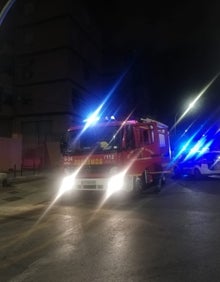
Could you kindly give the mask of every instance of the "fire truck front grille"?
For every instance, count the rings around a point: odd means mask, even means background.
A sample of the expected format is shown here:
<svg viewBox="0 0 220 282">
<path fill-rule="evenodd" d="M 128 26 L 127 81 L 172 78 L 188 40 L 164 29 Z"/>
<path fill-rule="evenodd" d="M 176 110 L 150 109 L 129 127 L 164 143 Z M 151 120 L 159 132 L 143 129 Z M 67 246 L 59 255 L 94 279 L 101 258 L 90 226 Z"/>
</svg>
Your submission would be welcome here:
<svg viewBox="0 0 220 282">
<path fill-rule="evenodd" d="M 104 190 L 104 185 L 100 184 L 95 184 L 91 185 L 87 184 L 80 183 L 82 184 L 78 184 L 76 188 L 78 189 L 76 190 Z"/>
<path fill-rule="evenodd" d="M 96 185 L 84 185 L 83 188 L 86 189 L 96 189 Z"/>
<path fill-rule="evenodd" d="M 97 175 L 99 174 L 104 175 L 108 174 L 110 169 L 113 166 L 105 165 L 87 165 L 89 166 L 84 166 L 80 171 L 79 175 Z"/>
</svg>

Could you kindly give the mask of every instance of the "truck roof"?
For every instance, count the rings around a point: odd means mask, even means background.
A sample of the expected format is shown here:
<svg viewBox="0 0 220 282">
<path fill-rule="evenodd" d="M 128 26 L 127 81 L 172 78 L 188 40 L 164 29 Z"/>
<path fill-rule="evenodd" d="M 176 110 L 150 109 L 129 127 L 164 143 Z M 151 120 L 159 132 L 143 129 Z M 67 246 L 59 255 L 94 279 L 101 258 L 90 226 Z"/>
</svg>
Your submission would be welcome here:
<svg viewBox="0 0 220 282">
<path fill-rule="evenodd" d="M 94 124 L 90 126 L 93 127 L 91 126 L 98 127 L 106 127 L 106 125 L 111 126 L 121 126 L 122 124 L 127 125 L 133 125 L 137 124 L 141 125 L 152 124 L 150 125 L 156 124 L 157 126 L 158 127 L 163 128 L 167 128 L 169 127 L 165 124 L 155 120 L 147 118 L 148 119 L 141 119 L 141 121 L 134 120 L 124 120 L 102 121 L 98 121 Z M 85 125 L 85 123 L 81 123 L 83 124 L 78 124 L 70 127 L 68 130 L 69 131 L 75 130 L 76 129 L 80 129 L 84 127 Z"/>
</svg>

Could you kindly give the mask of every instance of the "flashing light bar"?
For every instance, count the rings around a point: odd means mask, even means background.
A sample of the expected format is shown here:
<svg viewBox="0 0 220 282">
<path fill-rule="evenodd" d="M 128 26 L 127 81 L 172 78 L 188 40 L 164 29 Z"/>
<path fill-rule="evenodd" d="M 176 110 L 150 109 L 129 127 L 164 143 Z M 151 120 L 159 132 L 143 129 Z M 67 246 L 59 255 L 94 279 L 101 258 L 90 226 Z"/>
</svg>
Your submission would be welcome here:
<svg viewBox="0 0 220 282">
<path fill-rule="evenodd" d="M 90 116 L 82 121 L 85 123 L 92 124 L 93 124 L 101 120 L 103 120 L 98 116 L 90 115 L 92 116 Z M 116 120 L 114 116 L 111 116 L 110 119 L 107 115 L 104 119 L 104 121 L 112 121 Z"/>
</svg>

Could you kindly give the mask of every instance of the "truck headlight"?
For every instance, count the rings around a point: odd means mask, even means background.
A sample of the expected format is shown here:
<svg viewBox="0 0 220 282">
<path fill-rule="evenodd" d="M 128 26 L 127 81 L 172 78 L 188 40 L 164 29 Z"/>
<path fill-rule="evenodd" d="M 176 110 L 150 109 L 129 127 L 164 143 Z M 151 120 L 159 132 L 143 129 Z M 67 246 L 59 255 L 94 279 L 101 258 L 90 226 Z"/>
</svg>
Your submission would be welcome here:
<svg viewBox="0 0 220 282">
<path fill-rule="evenodd" d="M 112 195 L 114 193 L 121 190 L 123 188 L 124 184 L 125 173 L 124 172 L 120 172 L 122 173 L 119 173 L 110 177 L 109 182 L 108 180 L 107 195 L 108 197 Z"/>
<path fill-rule="evenodd" d="M 62 196 L 64 193 L 72 189 L 73 189 L 75 182 L 76 173 L 71 173 L 73 174 L 64 177 L 61 184 L 60 189 L 59 187 L 58 197 Z"/>
</svg>

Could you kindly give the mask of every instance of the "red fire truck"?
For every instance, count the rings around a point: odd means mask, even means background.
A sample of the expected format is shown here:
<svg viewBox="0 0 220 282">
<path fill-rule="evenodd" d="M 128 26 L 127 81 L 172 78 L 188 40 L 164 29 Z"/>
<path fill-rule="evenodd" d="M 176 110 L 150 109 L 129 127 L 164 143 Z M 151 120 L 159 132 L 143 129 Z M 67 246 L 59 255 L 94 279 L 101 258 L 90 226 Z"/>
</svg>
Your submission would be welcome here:
<svg viewBox="0 0 220 282">
<path fill-rule="evenodd" d="M 169 173 L 168 167 L 171 159 L 168 126 L 158 121 L 147 118 L 139 120 L 127 120 L 119 121 L 110 119 L 105 121 L 87 122 L 82 125 L 74 126 L 68 129 L 61 141 L 60 146 L 63 157 L 63 161 L 64 169 L 70 177 L 71 183 L 71 189 L 80 190 L 100 190 L 105 192 L 111 194 L 119 190 L 133 191 L 139 193 L 151 187 L 155 187 L 155 191 L 159 190 L 165 182 L 166 173 Z"/>
</svg>

